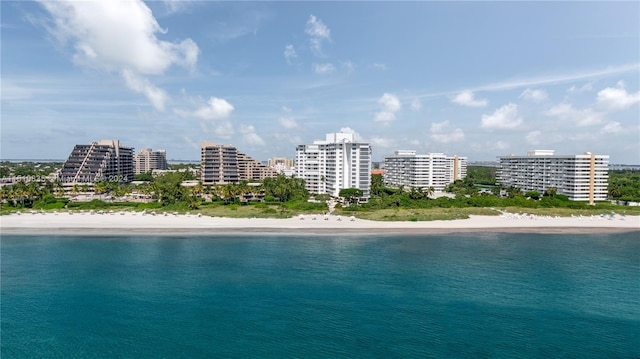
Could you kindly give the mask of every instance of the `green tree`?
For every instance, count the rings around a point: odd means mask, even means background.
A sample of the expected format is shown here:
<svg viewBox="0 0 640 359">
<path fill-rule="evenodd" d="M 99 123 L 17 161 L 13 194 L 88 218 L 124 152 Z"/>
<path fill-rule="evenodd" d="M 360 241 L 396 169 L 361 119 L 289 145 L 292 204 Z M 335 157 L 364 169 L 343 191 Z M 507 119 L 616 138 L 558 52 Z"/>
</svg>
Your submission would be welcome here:
<svg viewBox="0 0 640 359">
<path fill-rule="evenodd" d="M 134 180 L 137 181 L 149 181 L 147 182 L 153 181 L 153 179 L 152 172 L 150 171 L 142 173 L 141 173 L 134 176 Z"/>
<path fill-rule="evenodd" d="M 176 203 L 182 199 L 181 184 L 183 180 L 183 175 L 178 172 L 170 172 L 155 178 L 151 186 L 158 201 L 163 203 L 164 205 Z"/>
<path fill-rule="evenodd" d="M 381 174 L 372 174 L 371 177 L 371 192 L 372 196 L 379 196 L 384 192 L 382 191 L 384 186 L 383 177 Z"/>
<path fill-rule="evenodd" d="M 363 196 L 363 191 L 357 188 L 348 188 L 344 189 L 339 190 L 339 196 L 345 199 L 350 203 L 353 203 Z"/>
<path fill-rule="evenodd" d="M 525 193 L 525 197 L 528 197 L 534 200 L 538 200 L 540 198 L 540 194 L 538 191 L 530 190 L 532 191 L 528 191 Z"/>
</svg>

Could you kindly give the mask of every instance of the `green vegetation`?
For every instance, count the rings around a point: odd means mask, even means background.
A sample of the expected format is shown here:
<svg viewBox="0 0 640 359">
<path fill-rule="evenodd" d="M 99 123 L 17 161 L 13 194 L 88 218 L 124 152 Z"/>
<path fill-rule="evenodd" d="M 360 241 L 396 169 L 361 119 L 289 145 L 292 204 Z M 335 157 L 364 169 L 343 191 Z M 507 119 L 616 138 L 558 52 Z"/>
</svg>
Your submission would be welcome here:
<svg viewBox="0 0 640 359">
<path fill-rule="evenodd" d="M 625 171 L 610 171 L 609 176 L 609 182 L 608 191 L 610 198 L 622 201 L 629 201 L 640 202 L 640 171 L 623 170 Z"/>
<path fill-rule="evenodd" d="M 25 176 L 42 177 L 46 176 L 54 172 L 58 169 L 62 167 L 63 163 L 59 162 L 27 162 L 29 161 L 18 162 L 2 161 L 0 164 L 0 178 L 17 177 Z"/>
<path fill-rule="evenodd" d="M 282 175 L 256 183 L 244 182 L 206 186 L 199 183 L 188 186 L 180 185 L 185 181 L 193 178 L 192 172 L 183 168 L 180 172 L 170 172 L 153 178 L 148 174 L 143 174 L 144 183 L 137 185 L 112 182 L 98 182 L 91 188 L 86 185 L 75 185 L 65 191 L 60 182 L 41 178 L 37 181 L 26 182 L 22 181 L 0 188 L 1 214 L 22 209 L 51 210 L 130 210 L 134 211 L 151 210 L 158 212 L 200 213 L 204 215 L 247 218 L 272 217 L 282 218 L 304 213 L 328 213 L 327 201 L 331 198 L 327 195 L 316 195 L 313 202 L 303 180 Z M 640 214 L 640 207 L 617 206 L 607 202 L 599 202 L 593 207 L 584 202 L 569 201 L 566 196 L 559 195 L 554 187 L 542 193 L 531 191 L 524 193 L 516 187 L 503 188 L 495 184 L 495 169 L 490 167 L 470 166 L 467 177 L 450 185 L 446 189 L 452 196 L 432 199 L 433 189 L 407 188 L 396 189 L 385 187 L 381 175 L 372 175 L 371 199 L 365 203 L 357 203 L 363 192 L 355 188 L 344 189 L 339 192 L 345 203 L 335 205 L 335 214 L 375 220 L 397 220 L 416 221 L 465 218 L 474 214 L 497 214 L 502 211 L 558 216 L 589 215 L 613 212 L 632 214 Z M 611 171 L 610 176 L 610 198 L 625 201 L 640 201 L 640 171 Z M 11 173 L 32 173 L 43 166 L 28 165 L 18 166 L 12 163 Z M 142 202 L 125 202 L 131 192 L 147 198 Z M 90 200 L 92 195 L 99 198 L 83 203 L 75 198 L 83 196 Z M 500 190 L 504 190 L 506 197 L 499 197 Z"/>
</svg>

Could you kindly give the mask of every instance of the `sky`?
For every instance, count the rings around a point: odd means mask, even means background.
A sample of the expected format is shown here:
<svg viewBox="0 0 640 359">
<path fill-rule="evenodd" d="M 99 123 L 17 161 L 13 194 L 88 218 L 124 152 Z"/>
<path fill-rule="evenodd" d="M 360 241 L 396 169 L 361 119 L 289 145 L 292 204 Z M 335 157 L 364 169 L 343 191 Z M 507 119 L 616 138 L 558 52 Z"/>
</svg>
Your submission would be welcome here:
<svg viewBox="0 0 640 359">
<path fill-rule="evenodd" d="M 294 157 L 296 145 L 311 143 L 332 132 L 354 132 L 358 141 L 371 143 L 374 162 L 400 149 L 464 156 L 471 161 L 495 161 L 497 156 L 522 155 L 532 149 L 553 149 L 558 154 L 609 154 L 611 163 L 640 165 L 640 2 L 493 2 L 363 1 L 341 2 L 131 1 L 1 1 L 1 92 L 0 159 L 66 159 L 75 144 L 85 144 L 102 139 L 119 139 L 125 147 L 165 149 L 169 160 L 199 160 L 201 141 L 230 144 L 260 161 L 273 157 Z"/>
</svg>

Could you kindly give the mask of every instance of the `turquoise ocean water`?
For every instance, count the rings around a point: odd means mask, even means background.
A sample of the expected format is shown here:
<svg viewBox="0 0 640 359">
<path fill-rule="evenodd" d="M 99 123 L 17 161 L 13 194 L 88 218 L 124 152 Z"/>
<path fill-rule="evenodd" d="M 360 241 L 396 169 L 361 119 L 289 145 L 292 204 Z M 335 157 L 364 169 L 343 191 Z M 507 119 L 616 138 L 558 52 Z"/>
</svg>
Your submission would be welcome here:
<svg viewBox="0 0 640 359">
<path fill-rule="evenodd" d="M 507 234 L 475 233 L 441 235 L 379 236 L 351 235 L 322 236 L 302 235 L 168 236 L 1 236 L 0 354 L 2 358 L 436 358 L 640 358 L 640 232 L 619 234 Z"/>
</svg>

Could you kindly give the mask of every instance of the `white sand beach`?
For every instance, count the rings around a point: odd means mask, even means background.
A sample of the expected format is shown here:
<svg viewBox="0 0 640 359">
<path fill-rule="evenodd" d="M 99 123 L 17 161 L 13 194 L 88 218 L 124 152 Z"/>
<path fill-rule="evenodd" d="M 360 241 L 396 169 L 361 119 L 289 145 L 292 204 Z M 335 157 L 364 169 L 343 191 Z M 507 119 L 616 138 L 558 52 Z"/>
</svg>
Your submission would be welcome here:
<svg viewBox="0 0 640 359">
<path fill-rule="evenodd" d="M 609 215 L 595 216 L 549 217 L 517 214 L 505 214 L 498 216 L 473 216 L 469 219 L 440 221 L 408 222 L 389 222 L 362 220 L 357 218 L 332 215 L 307 215 L 286 219 L 246 218 L 226 218 L 166 213 L 116 212 L 32 212 L 0 216 L 0 233 L 5 234 L 125 234 L 178 234 L 182 233 L 203 234 L 260 232 L 271 233 L 416 233 L 479 232 L 518 232 L 563 233 L 618 232 L 640 230 L 640 216 Z"/>
</svg>

